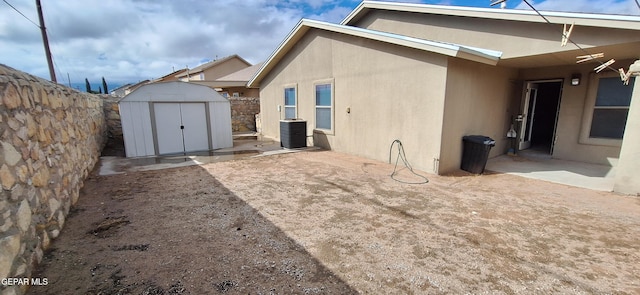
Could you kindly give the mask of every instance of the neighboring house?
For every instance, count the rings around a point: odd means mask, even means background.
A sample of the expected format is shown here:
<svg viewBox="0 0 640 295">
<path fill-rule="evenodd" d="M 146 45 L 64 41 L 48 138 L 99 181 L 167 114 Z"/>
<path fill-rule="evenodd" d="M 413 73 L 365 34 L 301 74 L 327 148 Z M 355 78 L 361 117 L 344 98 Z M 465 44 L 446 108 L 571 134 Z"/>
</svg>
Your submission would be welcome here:
<svg viewBox="0 0 640 295">
<path fill-rule="evenodd" d="M 188 69 L 184 72 L 177 75 L 176 76 L 179 80 L 184 82 L 203 81 L 211 81 L 251 66 L 251 64 L 236 54 L 220 59 L 219 59 L 203 64 L 192 69 Z"/>
<path fill-rule="evenodd" d="M 550 23 L 532 11 L 364 1 L 340 25 L 302 19 L 249 82 L 248 87 L 260 87 L 262 132 L 265 137 L 279 139 L 279 120 L 287 118 L 306 119 L 310 144 L 383 161 L 388 161 L 390 144 L 396 139 L 402 140 L 407 157 L 413 166 L 428 172 L 443 174 L 459 169 L 462 155 L 462 137 L 466 135 L 486 135 L 498 141 L 489 156 L 493 157 L 506 153 L 510 143 L 506 135 L 518 115 L 523 115 L 523 125 L 518 130 L 519 149 L 534 148 L 560 159 L 616 166 L 615 190 L 626 193 L 640 193 L 640 176 L 634 172 L 640 165 L 640 79 L 632 78 L 626 87 L 615 69 L 628 67 L 637 59 L 640 48 L 640 17 L 630 16 L 551 12 L 542 12 Z M 583 49 L 571 43 L 561 46 L 564 24 L 576 23 L 570 38 Z M 604 52 L 604 58 L 576 64 L 576 56 Z M 593 68 L 610 59 L 617 62 L 598 74 Z"/>
<path fill-rule="evenodd" d="M 259 89 L 255 88 L 248 88 L 247 84 L 260 68 L 262 67 L 263 63 L 257 63 L 259 64 L 244 68 L 238 71 L 216 79 L 212 81 L 191 81 L 194 83 L 208 86 L 214 88 L 224 96 L 227 97 L 259 97 Z"/>
<path fill-rule="evenodd" d="M 140 87 L 146 84 L 150 84 L 150 80 L 144 80 L 129 86 L 124 89 L 125 96 L 131 93 Z"/>
<path fill-rule="evenodd" d="M 123 97 L 134 91 L 141 86 L 150 83 L 150 80 L 144 80 L 134 84 L 129 83 L 125 85 L 124 85 L 113 90 L 109 93 L 113 96 L 119 97 Z"/>
<path fill-rule="evenodd" d="M 123 97 L 127 94 L 125 94 L 125 90 L 133 84 L 129 83 L 128 83 L 110 91 L 110 95 L 116 97 Z"/>
<path fill-rule="evenodd" d="M 257 130 L 256 116 L 260 111 L 259 90 L 255 88 L 248 88 L 247 83 L 261 67 L 262 63 L 244 68 L 238 71 L 211 81 L 193 81 L 190 83 L 205 85 L 215 89 L 222 95 L 230 100 L 232 116 L 232 129 L 234 132 L 253 131 Z"/>
</svg>

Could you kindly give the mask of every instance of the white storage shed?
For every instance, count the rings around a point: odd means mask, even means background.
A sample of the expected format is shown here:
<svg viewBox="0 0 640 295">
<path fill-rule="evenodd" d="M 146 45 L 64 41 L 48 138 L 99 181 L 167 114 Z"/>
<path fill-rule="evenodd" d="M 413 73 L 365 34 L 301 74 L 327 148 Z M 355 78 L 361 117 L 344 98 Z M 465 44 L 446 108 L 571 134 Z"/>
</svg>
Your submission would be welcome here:
<svg viewBox="0 0 640 295">
<path fill-rule="evenodd" d="M 142 86 L 123 98 L 119 103 L 126 157 L 137 157 L 203 151 L 233 147 L 230 104 L 228 100 L 213 89 L 206 86 L 177 81 L 173 82 L 155 83 Z"/>
</svg>

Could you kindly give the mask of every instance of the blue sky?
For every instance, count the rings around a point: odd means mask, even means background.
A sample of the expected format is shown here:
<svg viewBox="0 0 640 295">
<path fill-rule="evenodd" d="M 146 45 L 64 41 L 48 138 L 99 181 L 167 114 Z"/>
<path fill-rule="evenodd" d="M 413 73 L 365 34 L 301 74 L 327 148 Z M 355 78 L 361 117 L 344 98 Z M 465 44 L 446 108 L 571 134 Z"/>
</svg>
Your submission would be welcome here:
<svg viewBox="0 0 640 295">
<path fill-rule="evenodd" d="M 67 74 L 72 83 L 83 82 L 85 78 L 98 83 L 103 75 L 107 81 L 118 83 L 135 82 L 159 77 L 186 66 L 192 68 L 206 61 L 234 54 L 238 54 L 253 64 L 265 60 L 301 18 L 307 18 L 338 23 L 359 4 L 360 0 L 213 0 L 209 1 L 193 0 L 111 0 L 107 1 L 61 0 L 57 1 L 42 1 L 58 81 L 67 85 Z M 40 33 L 36 24 L 38 20 L 34 0 L 3 0 L 0 4 L 0 63 L 48 79 L 49 76 Z M 538 10 L 640 15 L 640 9 L 634 0 L 536 0 L 530 1 Z M 490 6 L 491 0 L 451 0 L 417 1 L 395 1 L 445 5 L 469 6 L 500 9 Z M 520 0 L 507 0 L 507 9 L 530 9 Z M 26 16 L 26 18 L 10 7 L 9 3 Z"/>
</svg>

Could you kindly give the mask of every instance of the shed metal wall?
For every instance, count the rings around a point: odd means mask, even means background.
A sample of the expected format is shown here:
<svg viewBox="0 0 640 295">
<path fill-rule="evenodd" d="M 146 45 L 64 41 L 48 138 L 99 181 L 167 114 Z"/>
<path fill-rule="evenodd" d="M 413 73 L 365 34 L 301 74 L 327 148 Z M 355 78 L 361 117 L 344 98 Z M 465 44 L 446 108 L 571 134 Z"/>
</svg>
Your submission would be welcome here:
<svg viewBox="0 0 640 295">
<path fill-rule="evenodd" d="M 124 102 L 119 105 L 126 156 L 131 157 L 154 155 L 154 145 L 150 111 L 148 102 Z"/>
<path fill-rule="evenodd" d="M 145 85 L 124 98 L 119 103 L 126 157 L 140 157 L 157 155 L 156 150 L 157 139 L 154 135 L 154 129 L 156 133 L 163 131 L 155 129 L 153 116 L 152 105 L 156 103 L 176 102 L 183 103 L 197 102 L 201 103 L 205 102 L 204 107 L 208 106 L 207 123 L 211 149 L 216 149 L 232 147 L 233 143 L 232 135 L 230 102 L 215 91 L 205 86 L 179 82 L 162 83 Z"/>
<path fill-rule="evenodd" d="M 226 101 L 226 102 L 209 102 L 210 126 L 212 138 L 212 148 L 215 149 L 232 147 L 233 145 L 231 122 L 230 102 Z M 229 128 L 220 128 L 215 126 L 229 126 Z"/>
</svg>

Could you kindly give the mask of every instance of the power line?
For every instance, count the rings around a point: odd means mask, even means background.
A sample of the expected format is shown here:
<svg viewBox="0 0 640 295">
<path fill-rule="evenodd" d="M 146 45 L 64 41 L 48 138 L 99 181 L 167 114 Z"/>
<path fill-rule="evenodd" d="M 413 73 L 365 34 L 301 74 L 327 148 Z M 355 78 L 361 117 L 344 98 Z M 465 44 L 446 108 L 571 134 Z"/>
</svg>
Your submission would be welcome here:
<svg viewBox="0 0 640 295">
<path fill-rule="evenodd" d="M 637 0 L 635 0 L 635 2 L 639 9 L 640 9 L 640 2 Z"/>
<path fill-rule="evenodd" d="M 37 27 L 40 28 L 40 26 L 36 23 L 30 19 L 24 14 L 16 8 L 6 0 L 3 0 L 3 2 L 10 6 L 13 9 Z"/>
<path fill-rule="evenodd" d="M 532 5 L 527 1 L 529 0 L 523 0 L 523 3 L 524 2 L 541 17 L 549 24 L 553 24 L 552 22 L 543 15 Z M 593 55 L 580 46 L 570 38 L 567 36 L 566 32 L 563 31 L 563 36 L 567 38 L 567 40 L 573 44 L 583 52 L 587 54 L 588 55 Z M 618 70 L 615 69 L 608 65 L 598 60 L 594 59 L 596 61 L 602 66 L 605 66 L 618 74 Z M 638 0 L 636 0 L 636 3 L 638 3 Z"/>
</svg>

